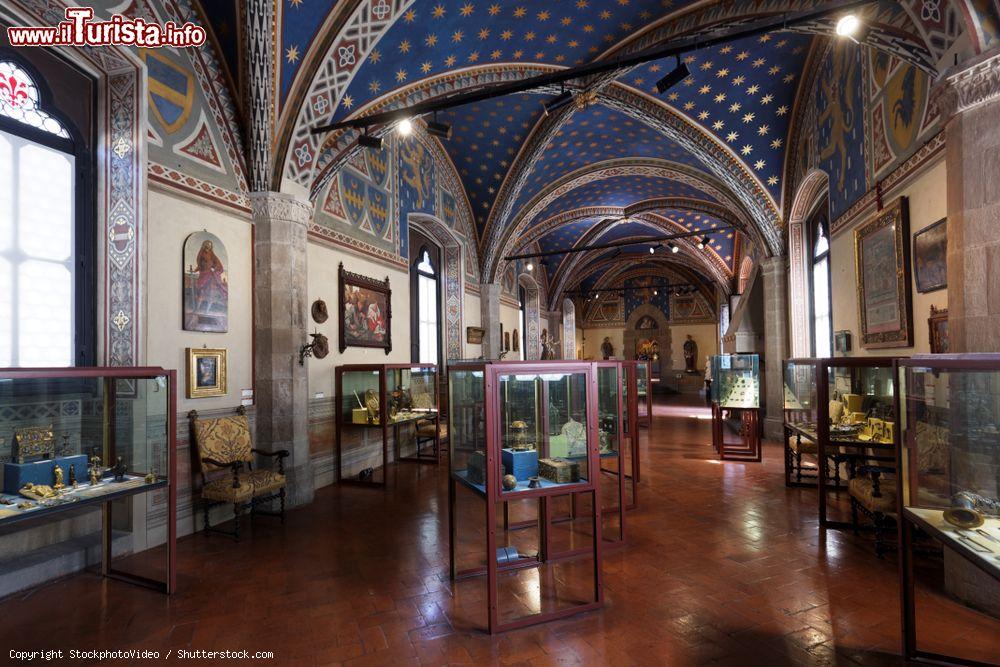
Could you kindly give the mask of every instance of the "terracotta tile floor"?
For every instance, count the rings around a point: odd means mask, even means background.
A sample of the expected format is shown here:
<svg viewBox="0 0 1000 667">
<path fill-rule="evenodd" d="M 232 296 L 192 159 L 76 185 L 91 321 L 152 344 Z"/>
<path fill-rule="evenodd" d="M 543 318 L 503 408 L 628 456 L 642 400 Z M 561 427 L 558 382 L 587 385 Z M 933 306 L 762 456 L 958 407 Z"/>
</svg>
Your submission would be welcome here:
<svg viewBox="0 0 1000 667">
<path fill-rule="evenodd" d="M 180 649 L 274 651 L 274 664 L 525 664 L 693 665 L 898 664 L 899 630 L 897 576 L 894 555 L 877 561 L 867 540 L 833 530 L 824 535 L 817 530 L 816 491 L 783 488 L 779 447 L 767 445 L 763 464 L 717 463 L 711 455 L 709 423 L 703 405 L 658 404 L 652 434 L 644 429 L 641 442 L 643 469 L 639 508 L 627 514 L 628 545 L 606 552 L 604 561 L 606 605 L 602 610 L 494 637 L 483 633 L 485 585 L 481 578 L 453 585 L 448 578 L 447 469 L 407 464 L 391 469 L 388 491 L 349 487 L 322 489 L 311 506 L 290 512 L 284 529 L 274 519 L 259 518 L 239 545 L 223 537 L 193 536 L 180 541 L 179 592 L 171 598 L 83 573 L 0 603 L 0 646 L 18 648 Z M 585 566 L 569 562 L 542 575 L 523 573 L 505 582 L 505 601 L 530 607 L 558 588 L 562 603 L 577 594 Z M 997 657 L 997 621 L 942 605 L 924 595 L 940 637 L 967 638 L 986 656 Z M 558 538 L 568 544 L 586 543 L 588 536 L 575 523 L 560 526 Z M 465 530 L 464 556 L 474 557 L 481 545 L 481 528 Z M 530 531 L 519 531 L 516 541 L 523 551 L 532 549 Z M 482 516 L 482 506 L 467 502 L 462 516 Z"/>
</svg>

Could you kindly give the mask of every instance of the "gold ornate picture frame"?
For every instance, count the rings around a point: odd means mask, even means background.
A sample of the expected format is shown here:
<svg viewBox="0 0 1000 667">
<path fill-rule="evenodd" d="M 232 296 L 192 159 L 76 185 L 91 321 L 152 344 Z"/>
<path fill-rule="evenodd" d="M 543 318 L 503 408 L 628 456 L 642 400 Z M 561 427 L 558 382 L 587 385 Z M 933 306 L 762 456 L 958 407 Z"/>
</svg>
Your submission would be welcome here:
<svg viewBox="0 0 1000 667">
<path fill-rule="evenodd" d="M 224 396 L 227 394 L 227 350 L 220 348 L 187 348 L 187 399 Z"/>
<path fill-rule="evenodd" d="M 854 231 L 856 270 L 861 346 L 865 348 L 884 348 L 909 347 L 913 345 L 912 304 L 910 289 L 909 227 L 907 198 L 901 197 L 877 213 L 874 218 Z"/>
</svg>

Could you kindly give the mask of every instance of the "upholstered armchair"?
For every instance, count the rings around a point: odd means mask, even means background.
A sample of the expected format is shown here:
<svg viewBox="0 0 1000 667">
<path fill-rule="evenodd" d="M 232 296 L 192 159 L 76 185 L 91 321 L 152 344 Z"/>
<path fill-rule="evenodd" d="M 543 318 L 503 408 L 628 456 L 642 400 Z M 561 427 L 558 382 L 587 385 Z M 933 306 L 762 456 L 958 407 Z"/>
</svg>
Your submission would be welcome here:
<svg viewBox="0 0 1000 667">
<path fill-rule="evenodd" d="M 188 413 L 197 450 L 202 484 L 201 489 L 205 533 L 216 532 L 232 536 L 239 541 L 240 515 L 248 508 L 252 517 L 256 514 L 278 516 L 284 524 L 285 487 L 284 460 L 290 453 L 286 450 L 267 452 L 253 447 L 245 410 L 241 405 L 234 416 L 209 419 L 199 418 L 195 409 Z M 232 504 L 234 512 L 234 529 L 230 531 L 209 527 L 209 511 L 212 506 Z M 254 469 L 254 455 L 275 459 L 277 470 Z M 257 510 L 257 506 L 278 499 L 281 508 L 278 512 Z"/>
<path fill-rule="evenodd" d="M 881 558 L 886 550 L 893 547 L 886 540 L 888 529 L 895 524 L 897 513 L 897 484 L 894 478 L 885 475 L 895 475 L 895 469 L 891 467 L 872 465 L 864 465 L 857 468 L 855 476 L 850 479 L 848 487 L 851 501 L 852 523 L 855 534 L 859 532 L 859 513 L 864 514 L 872 523 L 874 527 L 876 556 Z"/>
</svg>

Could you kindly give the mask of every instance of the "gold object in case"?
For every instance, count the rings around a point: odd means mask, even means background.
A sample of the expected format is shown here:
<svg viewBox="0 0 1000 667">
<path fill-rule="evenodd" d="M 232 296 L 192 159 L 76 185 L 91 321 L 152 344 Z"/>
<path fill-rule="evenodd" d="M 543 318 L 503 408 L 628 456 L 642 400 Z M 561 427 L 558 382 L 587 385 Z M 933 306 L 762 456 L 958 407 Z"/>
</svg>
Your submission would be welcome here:
<svg viewBox="0 0 1000 667">
<path fill-rule="evenodd" d="M 53 436 L 53 425 L 42 427 L 29 427 L 16 430 L 14 434 L 14 458 L 19 465 L 37 457 L 42 459 L 55 458 L 55 444 Z"/>
</svg>

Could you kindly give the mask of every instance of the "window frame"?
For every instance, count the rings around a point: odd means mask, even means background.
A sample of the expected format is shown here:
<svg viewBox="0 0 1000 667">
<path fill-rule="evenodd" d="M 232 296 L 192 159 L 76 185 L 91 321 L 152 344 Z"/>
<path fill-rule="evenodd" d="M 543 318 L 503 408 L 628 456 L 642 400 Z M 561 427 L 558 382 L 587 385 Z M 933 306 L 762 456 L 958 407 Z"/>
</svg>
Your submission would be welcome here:
<svg viewBox="0 0 1000 667">
<path fill-rule="evenodd" d="M 86 140 L 82 132 L 55 103 L 49 82 L 32 63 L 10 48 L 0 46 L 0 61 L 12 62 L 26 73 L 38 90 L 38 107 L 61 124 L 69 135 L 67 139 L 7 117 L 0 115 L 0 130 L 9 134 L 74 157 L 75 174 L 74 191 L 74 315 L 73 367 L 95 366 L 97 362 L 97 267 L 98 249 L 96 225 L 95 156 L 86 146 L 95 145 L 96 129 L 90 128 L 90 142 Z M 92 108 L 91 118 L 97 118 L 97 100 L 93 98 L 89 101 Z M 76 68 L 60 57 L 60 64 L 68 68 Z"/>
<path fill-rule="evenodd" d="M 808 283 L 809 289 L 808 294 L 810 333 L 810 350 L 813 357 L 817 356 L 817 342 L 815 296 L 815 273 L 817 264 L 826 261 L 827 275 L 827 300 L 829 316 L 829 325 L 828 329 L 829 347 L 832 356 L 834 352 L 833 335 L 832 287 L 831 280 L 832 275 L 831 254 L 832 245 L 829 233 L 829 201 L 828 196 L 824 196 L 811 212 L 808 218 L 809 242 Z M 816 244 L 818 240 L 820 230 L 827 241 L 827 248 L 822 254 L 816 255 Z"/>
<path fill-rule="evenodd" d="M 437 366 L 442 367 L 443 353 L 442 338 L 441 334 L 443 307 L 441 288 L 441 279 L 442 269 L 440 248 L 421 238 L 416 245 L 417 251 L 413 254 L 410 264 L 411 346 L 411 363 L 423 363 L 420 358 L 420 329 L 421 325 L 420 310 L 420 276 L 433 279 L 435 284 L 436 306 L 438 333 L 436 337 L 437 357 Z M 424 254 L 428 255 L 432 271 L 427 272 L 417 267 L 422 263 Z"/>
</svg>

